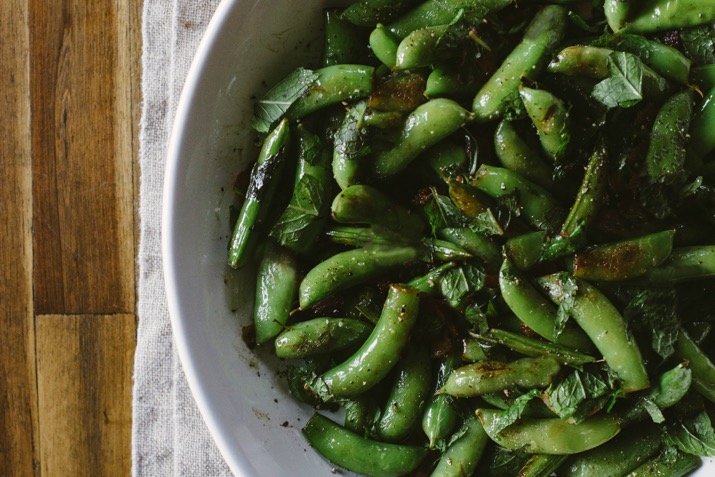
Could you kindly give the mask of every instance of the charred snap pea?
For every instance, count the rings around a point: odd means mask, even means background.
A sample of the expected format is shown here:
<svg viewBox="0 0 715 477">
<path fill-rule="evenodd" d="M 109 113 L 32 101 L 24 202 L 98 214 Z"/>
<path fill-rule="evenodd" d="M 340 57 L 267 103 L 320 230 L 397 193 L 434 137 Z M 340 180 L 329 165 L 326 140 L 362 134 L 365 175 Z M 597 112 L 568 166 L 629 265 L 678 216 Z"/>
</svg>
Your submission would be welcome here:
<svg viewBox="0 0 715 477">
<path fill-rule="evenodd" d="M 395 68 L 399 42 L 385 26 L 379 23 L 369 36 L 369 45 L 375 56 L 386 66 L 392 69 Z"/>
<path fill-rule="evenodd" d="M 396 246 L 394 247 L 373 247 L 351 250 L 339 253 L 318 264 L 306 274 L 299 287 L 299 301 L 301 310 L 308 308 L 324 298 L 334 293 L 365 282 L 395 268 L 402 267 L 407 263 L 414 261 L 420 258 L 422 251 L 419 247 L 407 246 Z"/>
<path fill-rule="evenodd" d="M 479 420 L 474 416 L 470 416 L 464 422 L 462 428 L 457 434 L 458 437 L 452 442 L 442 455 L 430 477 L 460 477 L 472 475 L 476 469 L 483 452 L 489 440 Z"/>
<path fill-rule="evenodd" d="M 476 188 L 464 182 L 460 179 L 450 179 L 447 181 L 449 188 L 449 194 L 450 198 L 456 207 L 467 217 L 473 219 L 480 215 L 480 214 L 489 210 L 487 203 L 488 198 L 480 191 Z"/>
<path fill-rule="evenodd" d="M 562 40 L 567 21 L 566 11 L 562 6 L 550 5 L 543 8 L 534 18 L 527 29 L 521 42 L 507 57 L 499 68 L 482 87 L 476 95 L 473 101 L 473 109 L 476 121 L 487 121 L 499 118 L 518 101 L 518 90 L 522 78 L 534 78 L 544 66 L 556 45 Z"/>
<path fill-rule="evenodd" d="M 550 477 L 561 465 L 569 457 L 565 455 L 536 454 L 531 456 L 525 464 L 520 469 L 517 477 Z"/>
<path fill-rule="evenodd" d="M 602 79 L 608 76 L 609 72 L 608 62 L 608 58 L 612 51 L 611 49 L 581 45 L 574 45 L 565 48 L 559 52 L 549 64 L 547 68 L 549 72 L 568 75 L 578 75 L 598 79 Z"/>
<path fill-rule="evenodd" d="M 633 239 L 586 249 L 576 253 L 573 264 L 573 273 L 576 277 L 588 280 L 605 281 L 623 280 L 640 276 L 645 274 L 665 261 L 671 253 L 675 230 L 668 230 Z"/>
<path fill-rule="evenodd" d="M 314 414 L 302 431 L 309 444 L 326 459 L 334 464 L 351 471 L 377 477 L 397 477 L 411 472 L 418 466 L 425 456 L 426 451 L 423 447 L 384 443 L 365 438 L 340 426 L 329 419 L 318 414 Z"/>
<path fill-rule="evenodd" d="M 542 147 L 555 162 L 560 163 L 566 154 L 571 140 L 571 134 L 568 127 L 569 119 L 569 113 L 565 104 L 559 99 L 548 91 L 529 88 L 522 85 L 519 88 L 519 93 L 526 110 L 536 128 Z"/>
<path fill-rule="evenodd" d="M 286 161 L 286 156 L 290 135 L 289 122 L 284 119 L 267 135 L 251 173 L 250 181 L 244 202 L 235 225 L 229 248 L 228 262 L 231 267 L 238 268 L 244 265 L 249 258 L 253 249 L 258 241 L 259 228 L 266 215 L 275 192 L 280 174 Z"/>
<path fill-rule="evenodd" d="M 715 4 L 710 0 L 692 0 L 687 2 L 675 0 L 654 0 L 645 4 L 625 27 L 623 31 L 645 33 L 675 29 L 701 25 L 715 21 Z"/>
<path fill-rule="evenodd" d="M 701 460 L 696 456 L 678 451 L 676 451 L 673 456 L 673 453 L 662 452 L 650 461 L 644 463 L 625 476 L 628 477 L 660 477 L 664 476 L 673 477 L 682 477 L 699 468 L 702 464 Z"/>
<path fill-rule="evenodd" d="M 585 281 L 577 280 L 577 292 L 572 295 L 572 305 L 570 309 L 570 315 L 586 333 L 603 356 L 607 364 L 621 380 L 624 392 L 632 392 L 647 388 L 650 383 L 638 345 L 629 332 L 622 316 L 610 301 L 599 291 Z M 543 277 L 538 280 L 539 284 L 555 303 L 560 304 L 567 298 L 568 294 L 564 287 L 564 280 L 557 274 Z"/>
<path fill-rule="evenodd" d="M 440 52 L 438 47 L 441 37 L 449 30 L 449 25 L 437 25 L 416 30 L 407 35 L 400 43 L 396 53 L 395 69 L 411 69 L 423 67 L 431 65 L 440 59 Z"/>
<path fill-rule="evenodd" d="M 417 291 L 404 285 L 391 285 L 386 301 L 379 319 L 368 338 L 354 354 L 344 362 L 322 374 L 313 387 L 321 394 L 338 397 L 359 395 L 371 388 L 385 377 L 396 364 L 409 339 L 409 335 L 418 315 L 419 300 Z"/>
<path fill-rule="evenodd" d="M 419 2 L 419 0 L 361 0 L 352 4 L 343 11 L 342 18 L 358 26 L 369 27 L 394 19 L 407 9 Z"/>
<path fill-rule="evenodd" d="M 677 248 L 673 250 L 670 256 L 661 266 L 654 269 L 644 277 L 644 281 L 656 285 L 670 285 L 683 282 L 708 278 L 715 277 L 715 246 L 695 246 L 693 247 L 687 247 Z"/>
<path fill-rule="evenodd" d="M 361 163 L 365 154 L 364 149 L 365 129 L 364 122 L 367 103 L 363 101 L 356 104 L 347 111 L 340 127 L 334 137 L 334 145 L 332 165 L 333 175 L 339 187 L 343 189 L 360 181 L 362 171 L 366 168 Z"/>
<path fill-rule="evenodd" d="M 536 339 L 502 330 L 493 327 L 489 332 L 489 338 L 519 353 L 530 356 L 551 356 L 559 362 L 565 364 L 573 366 L 580 366 L 587 363 L 595 362 L 596 358 L 587 354 L 581 353 L 571 348 L 553 343 L 544 342 Z"/>
<path fill-rule="evenodd" d="M 678 336 L 676 347 L 676 353 L 680 358 L 688 361 L 692 373 L 693 381 L 693 385 L 698 392 L 712 402 L 715 402 L 715 366 L 705 353 L 700 349 L 685 331 L 681 331 Z"/>
<path fill-rule="evenodd" d="M 458 422 L 459 418 L 458 412 L 455 406 L 453 397 L 446 394 L 435 394 L 428 403 L 422 417 L 421 426 L 428 440 L 428 446 L 432 449 L 440 442 L 447 438 L 454 429 Z M 447 377 L 452 371 L 457 360 L 454 355 L 448 355 L 440 364 L 437 376 L 436 390 L 442 387 Z"/>
<path fill-rule="evenodd" d="M 509 363 L 494 361 L 483 361 L 457 368 L 450 374 L 441 392 L 457 397 L 472 397 L 504 390 L 515 387 L 528 388 L 548 386 L 560 369 L 559 363 L 553 357 L 544 356 L 533 358 L 523 358 Z"/>
<path fill-rule="evenodd" d="M 503 120 L 496 129 L 494 139 L 496 154 L 503 166 L 517 173 L 543 187 L 548 188 L 553 185 L 552 174 L 553 176 L 553 169 L 548 163 L 543 160 L 538 151 L 536 151 L 527 144 L 516 129 L 513 121 Z"/>
<path fill-rule="evenodd" d="M 275 352 L 277 357 L 286 359 L 298 358 L 340 350 L 362 342 L 369 334 L 371 329 L 370 325 L 360 320 L 343 318 L 317 318 L 299 323 L 290 326 L 277 336 L 275 342 Z"/>
<path fill-rule="evenodd" d="M 651 133 L 649 147 L 646 157 L 646 163 L 648 175 L 653 182 L 671 184 L 681 182 L 684 178 L 683 168 L 685 164 L 688 139 L 693 106 L 692 94 L 688 89 L 676 94 L 666 101 L 658 113 Z"/>
<path fill-rule="evenodd" d="M 403 169 L 421 153 L 453 133 L 467 122 L 470 118 L 470 113 L 455 102 L 448 99 L 440 98 L 431 100 L 415 109 L 407 118 L 396 145 L 391 149 L 378 154 L 373 165 L 373 170 L 378 177 L 385 177 L 395 174 Z"/>
<path fill-rule="evenodd" d="M 273 338 L 282 331 L 294 306 L 296 298 L 299 278 L 298 264 L 290 252 L 280 246 L 268 243 L 264 251 L 263 257 L 258 267 L 255 299 L 254 306 L 254 319 L 256 342 L 262 344 Z"/>
<path fill-rule="evenodd" d="M 367 97 L 372 92 L 374 67 L 365 65 L 340 64 L 340 65 L 327 66 L 315 71 L 317 78 L 304 95 L 297 100 L 286 113 L 290 119 L 299 119 L 328 106 L 342 102 L 355 100 Z"/>
</svg>

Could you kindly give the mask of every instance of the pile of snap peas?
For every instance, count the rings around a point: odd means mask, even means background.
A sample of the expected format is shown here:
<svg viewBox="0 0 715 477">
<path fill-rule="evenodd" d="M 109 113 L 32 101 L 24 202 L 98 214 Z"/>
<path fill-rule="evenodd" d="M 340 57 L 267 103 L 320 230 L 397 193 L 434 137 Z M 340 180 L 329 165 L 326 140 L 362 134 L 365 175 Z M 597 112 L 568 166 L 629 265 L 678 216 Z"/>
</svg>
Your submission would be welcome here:
<svg viewBox="0 0 715 477">
<path fill-rule="evenodd" d="M 317 408 L 302 432 L 310 445 L 335 466 L 370 476 L 683 476 L 700 467 L 702 457 L 715 455 L 715 434 L 709 419 L 715 409 L 714 321 L 715 263 L 715 0 L 514 1 L 510 0 L 359 0 L 344 9 L 326 9 L 323 64 L 295 70 L 258 100 L 253 123 L 262 143 L 254 167 L 237 179 L 237 215 L 227 257 L 233 269 L 257 262 L 254 321 L 245 335 L 252 345 L 271 348 L 286 364 L 286 386 L 294 398 Z"/>
</svg>

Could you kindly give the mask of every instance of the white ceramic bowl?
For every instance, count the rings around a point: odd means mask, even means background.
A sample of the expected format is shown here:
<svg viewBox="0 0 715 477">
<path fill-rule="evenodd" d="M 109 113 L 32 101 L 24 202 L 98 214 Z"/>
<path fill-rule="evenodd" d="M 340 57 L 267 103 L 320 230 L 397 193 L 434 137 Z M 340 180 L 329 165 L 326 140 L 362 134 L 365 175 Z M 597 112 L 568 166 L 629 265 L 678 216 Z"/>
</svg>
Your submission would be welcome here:
<svg viewBox="0 0 715 477">
<path fill-rule="evenodd" d="M 170 142 L 165 182 L 162 247 L 168 302 L 176 345 L 191 389 L 211 433 L 230 468 L 236 476 L 264 477 L 332 475 L 330 466 L 309 448 L 299 431 L 313 411 L 293 401 L 275 371 L 279 365 L 266 352 L 256 356 L 241 340 L 241 327 L 250 323 L 254 289 L 252 269 L 236 275 L 226 271 L 229 205 L 234 201 L 231 193 L 234 177 L 256 157 L 249 123 L 252 112 L 252 95 L 263 92 L 269 84 L 320 54 L 322 46 L 322 9 L 328 2 L 321 0 L 224 0 L 219 6 L 197 53 L 187 79 L 178 109 Z M 705 476 L 709 471 L 703 468 L 697 475 Z M 233 281 L 231 288 L 226 286 L 225 279 Z"/>
</svg>

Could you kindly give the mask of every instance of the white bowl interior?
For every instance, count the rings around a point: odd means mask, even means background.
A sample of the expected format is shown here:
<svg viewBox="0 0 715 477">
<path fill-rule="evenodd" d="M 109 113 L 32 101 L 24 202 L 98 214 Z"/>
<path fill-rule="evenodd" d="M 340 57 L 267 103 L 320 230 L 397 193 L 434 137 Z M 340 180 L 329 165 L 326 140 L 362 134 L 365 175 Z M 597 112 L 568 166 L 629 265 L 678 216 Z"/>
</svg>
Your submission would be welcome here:
<svg viewBox="0 0 715 477">
<path fill-rule="evenodd" d="M 296 476 L 331 475 L 331 466 L 309 449 L 299 432 L 313 410 L 294 402 L 275 370 L 281 366 L 265 352 L 258 355 L 247 348 L 241 337 L 241 327 L 250 323 L 254 289 L 252 269 L 230 274 L 226 269 L 226 252 L 229 235 L 229 207 L 233 200 L 233 180 L 255 157 L 254 137 L 249 125 L 252 109 L 252 97 L 296 67 L 317 58 L 322 48 L 322 10 L 328 2 L 321 0 L 225 0 L 220 6 L 195 59 L 182 96 L 171 141 L 165 186 L 163 244 L 167 294 L 177 348 L 191 388 L 210 430 L 231 470 L 238 476 Z M 704 467 L 697 474 L 704 476 L 709 472 Z"/>
</svg>

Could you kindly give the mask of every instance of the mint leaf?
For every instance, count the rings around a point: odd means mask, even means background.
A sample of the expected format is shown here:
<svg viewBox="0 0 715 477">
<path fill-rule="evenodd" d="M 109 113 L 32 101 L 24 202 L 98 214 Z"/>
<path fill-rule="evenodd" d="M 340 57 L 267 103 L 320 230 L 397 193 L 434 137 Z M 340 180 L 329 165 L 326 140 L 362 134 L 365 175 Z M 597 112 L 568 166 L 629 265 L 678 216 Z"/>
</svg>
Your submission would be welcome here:
<svg viewBox="0 0 715 477">
<path fill-rule="evenodd" d="M 591 414 L 595 410 L 600 409 L 616 396 L 620 394 L 618 385 L 607 373 L 592 371 L 582 371 L 576 370 L 558 382 L 549 386 L 544 394 L 544 401 L 550 409 L 560 417 L 579 421 Z"/>
<path fill-rule="evenodd" d="M 461 266 L 451 269 L 444 273 L 440 279 L 440 291 L 449 304 L 454 308 L 458 308 L 464 305 L 468 296 L 477 291 L 481 290 L 485 284 L 485 271 L 475 265 L 465 264 Z"/>
<path fill-rule="evenodd" d="M 292 105 L 293 103 L 303 95 L 318 78 L 317 74 L 311 70 L 302 68 L 298 68 L 291 73 L 268 91 L 263 98 L 258 101 L 254 108 L 254 115 L 251 121 L 251 126 L 257 131 L 261 133 L 268 133 L 274 123 L 280 119 Z"/>
<path fill-rule="evenodd" d="M 715 456 L 715 434 L 709 416 L 704 410 L 691 419 L 669 426 L 666 435 L 666 442 L 684 452 L 703 457 L 709 456 L 710 457 Z"/>
<path fill-rule="evenodd" d="M 680 326 L 677 311 L 677 295 L 674 289 L 640 289 L 632 297 L 624 309 L 624 316 L 633 328 L 650 335 L 652 349 L 665 360 L 674 353 L 675 345 Z"/>
<path fill-rule="evenodd" d="M 320 232 L 324 220 L 327 216 L 327 210 L 330 200 L 325 185 L 314 176 L 307 174 L 301 178 L 296 186 L 290 202 L 275 224 L 271 232 L 271 236 L 282 245 L 294 250 L 302 249 L 303 242 L 311 242 Z"/>
<path fill-rule="evenodd" d="M 498 433 L 507 427 L 511 425 L 521 418 L 529 403 L 540 394 L 540 390 L 534 389 L 522 395 L 515 399 L 513 403 L 505 410 L 501 411 L 494 421 L 493 428 L 495 433 Z"/>
<path fill-rule="evenodd" d="M 567 273 L 562 273 L 559 277 L 561 284 L 561 298 L 558 307 L 557 314 L 554 326 L 555 330 L 555 335 L 559 336 L 564 329 L 575 303 L 575 298 L 578 291 L 578 286 L 574 277 Z"/>
<path fill-rule="evenodd" d="M 710 24 L 693 28 L 681 30 L 680 37 L 684 48 L 688 56 L 697 64 L 708 64 L 715 63 L 715 24 Z"/>
<path fill-rule="evenodd" d="M 505 233 L 503 228 L 491 210 L 490 208 L 485 211 L 480 213 L 471 220 L 469 227 L 473 231 L 491 236 L 496 235 L 501 236 Z"/>
<path fill-rule="evenodd" d="M 444 228 L 465 227 L 469 224 L 468 218 L 462 214 L 449 197 L 441 195 L 433 188 L 432 190 L 432 197 L 425 205 L 423 209 L 432 231 L 433 236 L 437 236 L 438 231 Z"/>
<path fill-rule="evenodd" d="M 643 99 L 643 64 L 637 56 L 624 52 L 612 52 L 608 58 L 608 64 L 610 76 L 597 84 L 592 91 L 592 96 L 608 108 L 622 107 L 627 108 L 636 104 Z"/>
</svg>

